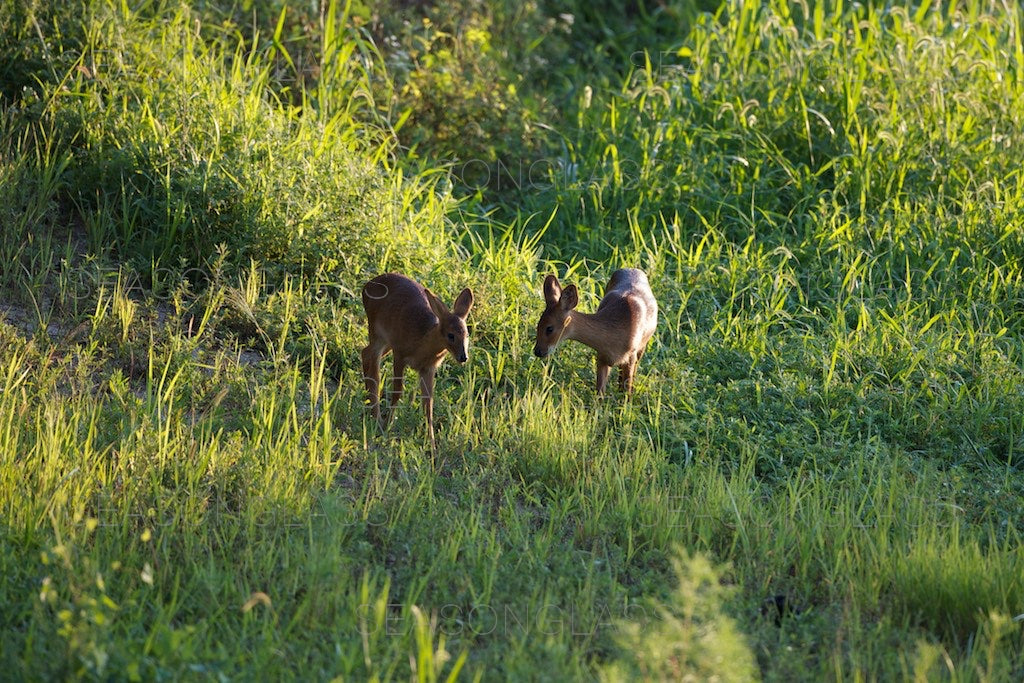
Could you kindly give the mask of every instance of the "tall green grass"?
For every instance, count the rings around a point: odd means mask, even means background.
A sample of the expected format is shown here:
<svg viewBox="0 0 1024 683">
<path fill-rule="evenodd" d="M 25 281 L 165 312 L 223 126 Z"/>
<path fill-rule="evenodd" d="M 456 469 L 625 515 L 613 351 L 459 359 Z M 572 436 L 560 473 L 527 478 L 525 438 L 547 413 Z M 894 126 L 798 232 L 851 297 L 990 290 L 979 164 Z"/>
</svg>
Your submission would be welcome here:
<svg viewBox="0 0 1024 683">
<path fill-rule="evenodd" d="M 367 273 L 370 266 L 391 261 L 406 267 L 446 253 L 439 230 L 453 202 L 439 185 L 442 175 L 430 171 L 408 178 L 392 165 L 393 136 L 386 121 L 376 117 L 362 51 L 371 49 L 333 23 L 346 17 L 334 4 L 326 15 L 320 59 L 321 81 L 297 106 L 282 98 L 276 75 L 280 42 L 245 39 L 235 26 L 204 24 L 199 13 L 184 7 L 159 13 L 157 20 L 114 3 L 86 3 L 81 21 L 84 37 L 66 71 L 19 97 L 15 107 L 24 136 L 41 139 L 39 146 L 67 156 L 59 200 L 73 204 L 91 252 L 112 255 L 142 272 L 186 266 L 209 270 L 215 248 L 225 247 L 233 264 L 253 260 L 279 266 L 283 273 L 307 273 L 346 279 Z"/>
<path fill-rule="evenodd" d="M 605 35 L 586 68 L 558 62 L 545 82 L 579 89 L 559 113 L 505 91 L 565 144 L 548 177 L 510 193 L 466 185 L 441 153 L 453 144 L 449 129 L 409 150 L 402 129 L 435 100 L 402 93 L 402 39 L 378 42 L 372 10 L 358 3 L 256 8 L 241 5 L 83 2 L 70 9 L 0 1 L 0 108 L 0 384 L 0 660 L 11 678 L 556 679 L 889 679 L 1016 680 L 1024 670 L 1022 549 L 1020 277 L 1020 10 L 978 2 L 949 6 L 729 4 L 708 15 L 681 4 L 626 13 L 632 32 L 617 37 L 576 3 L 468 7 L 467 26 L 496 28 L 485 42 L 511 61 L 571 52 L 586 36 Z M 441 366 L 436 393 L 440 450 L 426 447 L 418 396 L 405 400 L 385 433 L 366 417 L 358 357 L 366 332 L 357 294 L 362 280 L 384 269 L 405 270 L 448 299 L 466 285 L 475 291 L 469 364 Z M 594 395 L 592 352 L 570 344 L 544 362 L 529 353 L 545 273 L 579 284 L 583 311 L 596 307 L 610 272 L 624 264 L 648 269 L 660 307 L 659 332 L 641 366 L 634 397 Z M 551 29 L 535 52 L 508 45 L 496 19 L 521 13 Z M 460 50 L 414 64 L 423 83 L 477 72 Z M 431 42 L 430 54 L 469 39 L 457 32 Z M 473 111 L 481 91 L 470 89 L 452 111 Z M 638 68 L 636 41 L 648 38 L 648 61 Z"/>
</svg>

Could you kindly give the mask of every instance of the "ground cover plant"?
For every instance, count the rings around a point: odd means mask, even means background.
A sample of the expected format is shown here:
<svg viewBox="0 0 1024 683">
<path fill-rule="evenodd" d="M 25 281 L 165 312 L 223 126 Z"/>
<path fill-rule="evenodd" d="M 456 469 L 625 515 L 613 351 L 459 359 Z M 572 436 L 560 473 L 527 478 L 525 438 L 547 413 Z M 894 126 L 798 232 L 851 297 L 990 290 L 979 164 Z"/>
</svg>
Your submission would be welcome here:
<svg viewBox="0 0 1024 683">
<path fill-rule="evenodd" d="M 1024 380 L 1023 376 L 1024 59 L 1020 8 L 1004 3 L 587 3 L 567 1 L 441 3 L 0 1 L 0 678 L 419 680 L 1018 680 L 1024 677 Z M 435 390 L 438 451 L 428 448 L 418 401 L 407 397 L 384 434 L 366 412 L 358 349 L 367 343 L 360 285 L 385 270 L 405 271 L 448 301 L 471 284 L 470 362 L 442 365 Z M 581 310 L 592 311 L 612 270 L 643 267 L 660 305 L 659 328 L 637 374 L 634 397 L 595 395 L 592 352 L 568 343 L 545 361 L 531 357 L 544 274 L 579 284 Z"/>
</svg>

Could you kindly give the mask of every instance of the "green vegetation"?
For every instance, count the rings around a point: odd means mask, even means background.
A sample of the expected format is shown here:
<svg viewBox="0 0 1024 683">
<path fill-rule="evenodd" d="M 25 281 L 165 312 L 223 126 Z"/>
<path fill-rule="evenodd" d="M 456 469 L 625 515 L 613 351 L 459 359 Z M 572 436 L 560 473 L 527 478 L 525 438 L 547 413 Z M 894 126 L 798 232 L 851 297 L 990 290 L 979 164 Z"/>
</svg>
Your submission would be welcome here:
<svg viewBox="0 0 1024 683">
<path fill-rule="evenodd" d="M 1024 672 L 1024 482 L 1024 174 L 1024 13 L 1013 4 L 977 2 L 912 4 L 515 1 L 403 2 L 0 0 L 0 679 L 595 680 L 1021 680 Z M 439 452 L 427 448 L 418 399 L 406 399 L 384 435 L 365 413 L 358 349 L 366 342 L 360 285 L 383 270 L 405 271 L 449 301 L 465 285 L 474 289 L 469 364 L 441 366 L 436 394 Z M 593 310 L 612 271 L 624 265 L 646 269 L 662 310 L 658 333 L 641 365 L 634 398 L 594 396 L 592 352 L 569 343 L 545 362 L 530 356 L 544 273 L 579 284 L 583 310 Z"/>
</svg>

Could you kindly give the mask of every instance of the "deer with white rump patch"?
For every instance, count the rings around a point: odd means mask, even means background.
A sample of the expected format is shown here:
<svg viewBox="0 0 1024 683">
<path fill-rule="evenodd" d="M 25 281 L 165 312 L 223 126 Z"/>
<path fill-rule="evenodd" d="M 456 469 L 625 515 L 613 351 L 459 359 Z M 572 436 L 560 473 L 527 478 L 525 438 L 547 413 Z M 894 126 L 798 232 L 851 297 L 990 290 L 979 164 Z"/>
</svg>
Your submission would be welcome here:
<svg viewBox="0 0 1024 683">
<path fill-rule="evenodd" d="M 363 375 L 373 416 L 384 428 L 402 394 L 405 369 L 412 368 L 419 376 L 428 435 L 432 451 L 437 449 L 433 421 L 433 397 L 435 374 L 447 350 L 460 364 L 468 361 L 468 334 L 466 319 L 473 303 L 473 294 L 467 287 L 457 297 L 451 310 L 430 291 L 415 281 L 401 274 L 389 273 L 374 278 L 363 286 L 362 299 L 368 320 L 369 344 L 361 351 Z M 394 356 L 394 370 L 387 417 L 382 420 L 380 408 L 381 389 L 380 380 L 380 361 L 390 351 Z"/>
<path fill-rule="evenodd" d="M 563 289 L 555 275 L 547 275 L 543 287 L 546 306 L 537 326 L 534 354 L 539 357 L 547 357 L 563 338 L 576 340 L 595 350 L 597 354 L 597 370 L 596 387 L 599 395 L 605 392 L 612 367 L 619 367 L 619 385 L 627 394 L 632 392 L 636 368 L 656 328 L 658 309 L 645 272 L 637 269 L 619 269 L 613 273 L 596 313 L 588 314 L 575 310 L 579 300 L 576 285 L 568 285 Z"/>
</svg>

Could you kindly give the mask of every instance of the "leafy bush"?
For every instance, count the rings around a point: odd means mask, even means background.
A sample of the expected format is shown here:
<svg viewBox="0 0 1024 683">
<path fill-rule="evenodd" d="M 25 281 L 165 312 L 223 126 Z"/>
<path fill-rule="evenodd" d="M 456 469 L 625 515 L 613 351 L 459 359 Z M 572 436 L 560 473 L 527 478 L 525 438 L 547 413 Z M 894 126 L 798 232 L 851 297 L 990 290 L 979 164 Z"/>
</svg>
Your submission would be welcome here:
<svg viewBox="0 0 1024 683">
<path fill-rule="evenodd" d="M 55 145 L 71 150 L 65 196 L 81 214 L 93 252 L 118 254 L 144 273 L 155 266 L 205 266 L 218 245 L 225 245 L 233 263 L 261 262 L 285 272 L 355 277 L 388 262 L 407 266 L 433 259 L 448 248 L 445 217 L 452 205 L 435 172 L 407 178 L 391 168 L 392 139 L 386 128 L 373 122 L 373 108 L 359 103 L 368 86 L 358 64 L 356 42 L 342 42 L 323 66 L 333 79 L 319 89 L 319 99 L 296 108 L 276 98 L 271 81 L 274 47 L 245 44 L 228 26 L 211 36 L 197 29 L 196 17 L 187 8 L 148 19 L 102 5 L 90 6 L 85 25 L 89 39 L 75 67 L 37 103 L 24 102 L 20 119 L 25 127 L 64 124 Z"/>
<path fill-rule="evenodd" d="M 724 604 L 731 591 L 722 584 L 721 571 L 701 555 L 683 556 L 673 561 L 678 584 L 669 604 L 657 607 L 658 616 L 647 624 L 631 623 L 625 625 L 619 643 L 625 655 L 603 672 L 603 679 L 618 681 L 716 680 L 729 681 L 750 681 L 759 679 L 758 670 L 752 653 L 744 641 L 734 620 L 723 613 Z"/>
<path fill-rule="evenodd" d="M 385 3 L 375 14 L 370 26 L 381 50 L 385 71 L 377 82 L 382 102 L 386 99 L 392 118 L 399 122 L 398 136 L 411 155 L 455 166 L 456 178 L 469 188 L 486 188 L 497 162 L 508 164 L 536 158 L 551 141 L 542 126 L 553 114 L 549 96 L 537 85 L 550 66 L 540 45 L 558 33 L 559 21 L 542 15 L 536 2 L 502 3 L 476 1 L 458 4 L 426 2 L 405 8 L 401 2 Z"/>
</svg>

